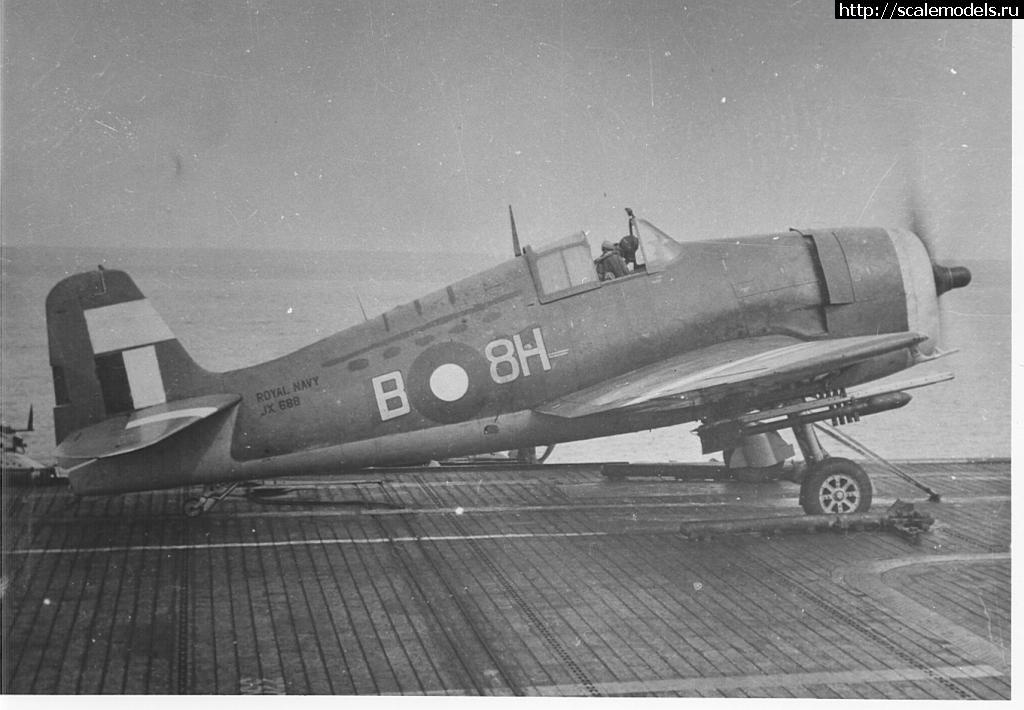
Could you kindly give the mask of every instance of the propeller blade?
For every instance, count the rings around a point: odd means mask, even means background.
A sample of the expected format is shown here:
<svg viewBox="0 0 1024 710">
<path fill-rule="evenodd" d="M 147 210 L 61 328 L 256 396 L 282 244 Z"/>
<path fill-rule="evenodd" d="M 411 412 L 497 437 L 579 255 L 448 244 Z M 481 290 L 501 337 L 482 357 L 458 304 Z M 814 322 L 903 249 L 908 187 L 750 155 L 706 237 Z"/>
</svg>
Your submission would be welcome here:
<svg viewBox="0 0 1024 710">
<path fill-rule="evenodd" d="M 922 180 L 922 173 L 917 158 L 916 151 L 908 159 L 907 206 L 908 214 L 907 219 L 910 228 L 922 242 L 933 264 L 937 255 L 937 244 L 924 202 L 921 190 Z"/>
<path fill-rule="evenodd" d="M 946 266 L 938 262 L 939 244 L 930 210 L 926 208 L 923 191 L 924 175 L 920 163 L 920 154 L 916 151 L 910 151 L 906 156 L 907 175 L 906 196 L 907 221 L 911 230 L 921 242 L 931 262 L 936 295 L 940 297 L 948 291 L 966 286 L 971 282 L 972 276 L 968 268 L 961 266 Z M 940 300 L 939 305 L 939 330 L 938 341 L 941 345 L 945 339 L 948 316 Z"/>
</svg>

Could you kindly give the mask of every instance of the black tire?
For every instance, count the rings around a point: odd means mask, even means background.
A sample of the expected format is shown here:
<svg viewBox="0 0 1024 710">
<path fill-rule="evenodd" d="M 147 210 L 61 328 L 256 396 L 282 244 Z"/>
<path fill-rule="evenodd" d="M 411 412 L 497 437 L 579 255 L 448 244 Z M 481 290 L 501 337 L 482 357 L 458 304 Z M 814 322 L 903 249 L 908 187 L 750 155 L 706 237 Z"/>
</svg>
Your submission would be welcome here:
<svg viewBox="0 0 1024 710">
<path fill-rule="evenodd" d="M 814 466 L 806 475 L 801 484 L 800 503 L 806 514 L 813 515 L 853 514 L 868 512 L 872 501 L 872 487 L 869 477 L 862 467 L 847 458 L 828 458 Z"/>
</svg>

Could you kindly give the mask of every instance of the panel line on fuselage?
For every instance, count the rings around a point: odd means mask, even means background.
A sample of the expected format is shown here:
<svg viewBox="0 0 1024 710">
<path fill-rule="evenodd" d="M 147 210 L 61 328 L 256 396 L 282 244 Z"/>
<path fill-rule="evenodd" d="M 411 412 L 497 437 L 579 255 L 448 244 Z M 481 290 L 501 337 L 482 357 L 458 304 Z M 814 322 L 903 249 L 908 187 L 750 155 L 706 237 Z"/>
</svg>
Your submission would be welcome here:
<svg viewBox="0 0 1024 710">
<path fill-rule="evenodd" d="M 357 356 L 399 340 L 458 318 L 481 310 L 521 295 L 520 290 L 506 294 L 455 313 L 440 317 L 409 330 L 389 336 L 364 347 L 330 359 L 320 363 L 323 368 L 333 367 Z"/>
</svg>

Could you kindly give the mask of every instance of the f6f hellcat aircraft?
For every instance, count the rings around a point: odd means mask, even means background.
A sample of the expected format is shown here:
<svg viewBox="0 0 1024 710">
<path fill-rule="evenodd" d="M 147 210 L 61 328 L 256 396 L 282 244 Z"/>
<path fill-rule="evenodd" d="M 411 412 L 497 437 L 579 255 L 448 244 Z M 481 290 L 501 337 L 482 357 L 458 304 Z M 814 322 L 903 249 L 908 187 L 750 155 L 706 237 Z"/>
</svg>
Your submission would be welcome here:
<svg viewBox="0 0 1024 710">
<path fill-rule="evenodd" d="M 827 418 L 842 422 L 907 404 L 903 385 L 857 396 L 846 390 L 940 356 L 938 297 L 971 281 L 967 268 L 937 266 L 920 238 L 909 230 L 868 228 L 819 229 L 681 244 L 628 210 L 630 235 L 639 239 L 635 270 L 613 280 L 600 279 L 584 233 L 539 250 L 520 248 L 513 223 L 515 258 L 273 361 L 229 372 L 209 372 L 196 364 L 127 274 L 102 269 L 69 277 L 51 289 L 46 305 L 59 463 L 77 494 L 107 494 L 203 484 L 211 489 L 185 511 L 194 515 L 220 499 L 212 487 L 287 475 L 336 473 L 584 439 L 696 421 L 705 454 L 722 451 L 730 468 L 778 468 L 794 452 L 777 431 L 791 428 L 806 463 L 792 475 L 801 484 L 801 505 L 809 513 L 862 513 L 871 503 L 871 483 L 859 464 L 825 454 L 811 424 Z M 936 376 L 906 385 L 930 384 Z"/>
</svg>

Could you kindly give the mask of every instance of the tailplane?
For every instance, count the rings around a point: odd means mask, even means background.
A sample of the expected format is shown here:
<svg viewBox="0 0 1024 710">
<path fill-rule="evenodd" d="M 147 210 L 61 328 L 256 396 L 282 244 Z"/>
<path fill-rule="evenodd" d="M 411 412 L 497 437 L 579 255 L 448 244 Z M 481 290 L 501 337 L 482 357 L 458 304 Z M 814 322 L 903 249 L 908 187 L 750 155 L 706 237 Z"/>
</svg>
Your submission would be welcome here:
<svg viewBox="0 0 1024 710">
<path fill-rule="evenodd" d="M 47 296 L 46 305 L 49 351 L 55 394 L 54 424 L 57 444 L 73 432 L 111 417 L 201 394 L 201 382 L 208 374 L 194 362 L 150 303 L 125 272 L 100 269 L 75 275 L 58 283 Z"/>
</svg>

